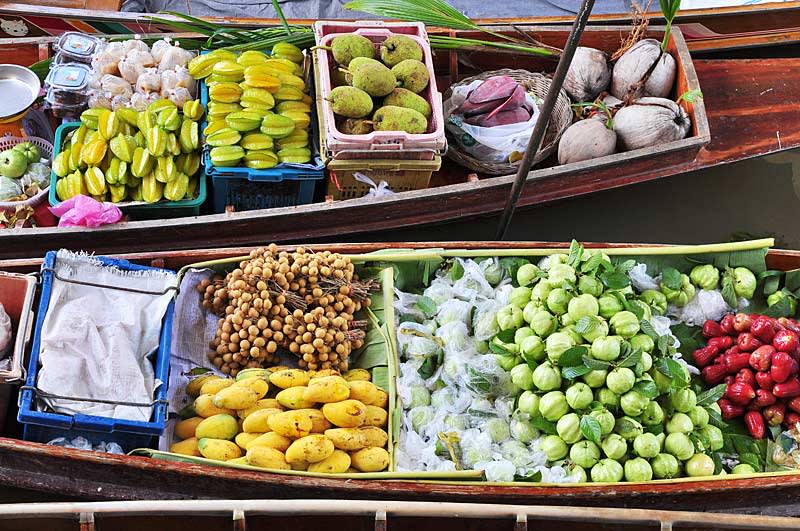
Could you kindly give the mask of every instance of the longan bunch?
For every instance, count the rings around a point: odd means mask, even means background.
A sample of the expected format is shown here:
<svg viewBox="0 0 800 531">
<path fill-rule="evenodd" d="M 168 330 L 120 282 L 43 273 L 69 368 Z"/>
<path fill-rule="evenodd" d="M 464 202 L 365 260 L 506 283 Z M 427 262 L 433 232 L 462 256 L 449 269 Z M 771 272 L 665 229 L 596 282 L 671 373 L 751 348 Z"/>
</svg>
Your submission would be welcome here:
<svg viewBox="0 0 800 531">
<path fill-rule="evenodd" d="M 280 251 L 274 243 L 268 247 L 256 249 L 231 272 L 223 278 L 219 276 L 201 282 L 197 288 L 203 295 L 203 307 L 221 316 L 208 358 L 224 372 L 235 376 L 242 369 L 277 363 L 279 346 L 298 356 L 299 367 L 310 369 L 330 369 L 347 370 L 349 353 L 363 345 L 365 322 L 354 320 L 354 314 L 370 304 L 369 291 L 377 286 L 371 281 L 363 282 L 359 280 L 349 259 L 328 251 L 314 254 L 299 246 L 294 252 Z"/>
</svg>

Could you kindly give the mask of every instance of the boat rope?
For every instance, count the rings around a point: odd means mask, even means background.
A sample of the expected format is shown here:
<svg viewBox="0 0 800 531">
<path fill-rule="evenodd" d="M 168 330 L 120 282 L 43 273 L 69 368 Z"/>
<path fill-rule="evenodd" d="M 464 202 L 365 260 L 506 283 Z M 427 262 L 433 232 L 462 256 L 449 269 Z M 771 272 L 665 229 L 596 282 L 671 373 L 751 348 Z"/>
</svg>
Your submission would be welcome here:
<svg viewBox="0 0 800 531">
<path fill-rule="evenodd" d="M 61 276 L 51 267 L 43 267 L 41 271 L 43 273 L 50 273 L 59 281 L 93 287 L 118 290 L 123 291 L 140 294 L 159 296 L 167 294 L 171 291 L 178 291 L 178 286 L 171 286 L 162 291 L 157 291 L 141 290 L 133 288 L 121 286 L 107 285 L 73 279 L 65 278 Z"/>
<path fill-rule="evenodd" d="M 144 403 L 130 402 L 93 398 L 62 396 L 44 391 L 34 386 L 25 385 L 20 387 L 20 391 L 30 391 L 34 394 L 42 398 L 46 398 L 96 403 L 136 407 L 152 407 L 158 404 L 169 404 L 169 400 L 165 398 L 156 399 L 149 403 Z"/>
</svg>

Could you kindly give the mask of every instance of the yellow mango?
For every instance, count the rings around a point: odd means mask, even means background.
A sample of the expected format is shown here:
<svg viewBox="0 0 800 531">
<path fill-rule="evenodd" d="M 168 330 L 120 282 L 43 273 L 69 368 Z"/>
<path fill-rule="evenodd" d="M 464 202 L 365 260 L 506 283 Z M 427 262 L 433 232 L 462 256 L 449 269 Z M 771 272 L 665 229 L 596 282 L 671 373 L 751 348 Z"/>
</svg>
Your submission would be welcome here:
<svg viewBox="0 0 800 531">
<path fill-rule="evenodd" d="M 216 393 L 213 402 L 215 406 L 226 409 L 232 409 L 237 410 L 246 409 L 255 405 L 260 397 L 256 391 L 248 387 L 242 386 L 232 385 Z"/>
<path fill-rule="evenodd" d="M 311 408 L 307 409 L 296 410 L 301 411 L 308 414 L 312 421 L 312 425 L 311 433 L 324 433 L 326 429 L 331 429 L 333 426 L 325 417 L 321 411 L 317 409 Z"/>
<path fill-rule="evenodd" d="M 336 449 L 331 455 L 321 461 L 309 465 L 307 469 L 309 472 L 333 474 L 334 473 L 346 473 L 350 467 L 351 461 L 350 455 L 341 450 Z"/>
<path fill-rule="evenodd" d="M 240 371 L 235 378 L 237 382 L 254 377 L 263 379 L 268 380 L 271 371 L 267 369 L 259 368 L 249 368 Z"/>
<path fill-rule="evenodd" d="M 367 405 L 367 414 L 364 422 L 364 426 L 386 427 L 388 418 L 388 412 L 379 406 Z"/>
<path fill-rule="evenodd" d="M 232 441 L 226 440 L 207 438 L 201 438 L 198 443 L 199 450 L 202 456 L 209 459 L 223 461 L 227 461 L 238 458 L 242 456 L 242 449 Z"/>
<path fill-rule="evenodd" d="M 310 464 L 324 460 L 332 454 L 335 449 L 333 443 L 323 435 L 319 434 L 312 434 L 294 441 L 287 450 L 285 454 L 286 461 L 291 464 L 294 463 L 305 462 Z"/>
<path fill-rule="evenodd" d="M 327 403 L 338 402 L 347 399 L 350 395 L 350 389 L 347 382 L 341 376 L 328 376 L 326 377 L 310 379 L 308 386 L 304 389 L 302 397 L 305 402 L 312 403 Z"/>
<path fill-rule="evenodd" d="M 347 451 L 355 451 L 367 447 L 365 435 L 359 428 L 335 428 L 324 431 L 324 433 L 327 438 L 332 441 L 336 448 Z"/>
<path fill-rule="evenodd" d="M 338 370 L 332 369 L 319 369 L 321 370 L 309 371 L 310 379 L 321 378 L 331 376 L 341 376 Z"/>
<path fill-rule="evenodd" d="M 274 432 L 267 432 L 260 435 L 254 439 L 248 442 L 246 447 L 248 450 L 252 447 L 257 446 L 264 446 L 276 449 L 284 453 L 288 449 L 292 442 L 292 440 L 287 437 L 278 434 Z"/>
<path fill-rule="evenodd" d="M 235 464 L 246 465 L 250 464 L 247 461 L 246 456 L 242 456 L 237 458 L 226 461 L 226 464 Z"/>
<path fill-rule="evenodd" d="M 240 419 L 246 419 L 248 416 L 256 411 L 264 409 L 277 409 L 282 411 L 284 408 L 273 398 L 265 398 L 257 401 L 256 404 L 251 407 L 246 409 L 240 410 L 237 413 Z"/>
<path fill-rule="evenodd" d="M 322 408 L 322 412 L 327 419 L 337 427 L 348 428 L 360 427 L 366 419 L 366 406 L 360 401 L 353 399 L 349 399 L 340 402 L 324 404 Z"/>
<path fill-rule="evenodd" d="M 226 388 L 232 385 L 236 381 L 230 378 L 221 378 L 217 379 L 206 381 L 201 387 L 200 392 L 202 394 L 211 394 L 213 395 Z"/>
<path fill-rule="evenodd" d="M 363 439 L 366 447 L 385 447 L 388 441 L 388 434 L 382 428 L 371 426 L 363 426 L 358 428 L 361 433 Z"/>
<path fill-rule="evenodd" d="M 263 446 L 254 446 L 247 450 L 247 461 L 249 465 L 259 467 L 272 469 L 287 470 L 291 469 L 285 458 L 284 454 L 278 450 L 274 448 Z"/>
<path fill-rule="evenodd" d="M 388 451 L 383 448 L 375 447 L 368 447 L 351 453 L 351 463 L 354 468 L 361 472 L 377 472 L 385 470 L 389 464 L 389 456 Z"/>
<path fill-rule="evenodd" d="M 213 401 L 214 395 L 210 394 L 202 394 L 196 398 L 194 404 L 194 410 L 197 416 L 208 418 L 214 415 L 221 414 L 235 415 L 235 411 L 230 409 L 220 408 L 214 405 Z"/>
<path fill-rule="evenodd" d="M 259 433 L 255 433 L 241 432 L 236 435 L 234 439 L 235 443 L 244 450 L 247 450 L 248 444 L 263 434 Z"/>
<path fill-rule="evenodd" d="M 184 455 L 197 456 L 202 456 L 198 446 L 198 439 L 194 437 L 191 437 L 176 443 L 175 443 L 170 446 L 170 452 Z"/>
<path fill-rule="evenodd" d="M 271 373 L 269 379 L 270 383 L 282 389 L 285 389 L 298 386 L 306 386 L 308 383 L 310 378 L 308 372 L 298 369 L 285 369 Z"/>
<path fill-rule="evenodd" d="M 294 410 L 282 412 L 271 415 L 267 418 L 267 422 L 270 429 L 275 432 L 286 437 L 297 438 L 304 437 L 310 433 L 313 427 L 313 423 L 308 413 Z"/>
<path fill-rule="evenodd" d="M 266 379 L 256 376 L 237 381 L 230 389 L 237 388 L 237 387 L 249 389 L 255 393 L 257 400 L 261 399 L 269 392 L 269 385 Z M 247 409 L 245 408 L 235 408 L 238 409 Z"/>
<path fill-rule="evenodd" d="M 387 392 L 382 389 L 378 388 L 379 392 L 379 396 L 378 400 L 369 405 L 379 406 L 384 409 L 388 409 L 389 400 L 389 396 Z"/>
<path fill-rule="evenodd" d="M 349 382 L 354 381 L 371 381 L 371 375 L 369 371 L 365 369 L 358 368 L 349 370 L 342 374 L 342 376 L 345 380 Z"/>
<path fill-rule="evenodd" d="M 283 390 L 276 395 L 276 398 L 281 405 L 289 409 L 301 409 L 313 407 L 316 403 L 315 401 L 308 401 L 303 398 L 305 392 L 307 388 L 305 387 L 293 387 Z"/>
<path fill-rule="evenodd" d="M 276 414 L 282 413 L 282 410 L 271 408 L 267 409 L 262 409 L 254 412 L 243 419 L 242 427 L 243 431 L 253 433 L 263 433 L 271 431 L 268 422 L 269 417 Z"/>
<path fill-rule="evenodd" d="M 192 417 L 180 421 L 175 424 L 174 431 L 175 436 L 184 439 L 195 437 L 195 430 L 198 424 L 199 424 L 205 419 L 202 417 Z"/>
<path fill-rule="evenodd" d="M 228 414 L 217 414 L 205 419 L 196 426 L 195 431 L 195 436 L 200 439 L 204 438 L 217 439 L 225 439 L 229 440 L 235 437 L 239 428 L 237 421 L 234 417 Z"/>
<path fill-rule="evenodd" d="M 198 397 L 201 393 L 202 386 L 206 383 L 212 380 L 223 380 L 224 378 L 213 374 L 207 373 L 192 379 L 186 386 L 186 392 L 189 396 Z"/>
<path fill-rule="evenodd" d="M 381 401 L 380 389 L 371 382 L 360 380 L 357 380 L 349 382 L 350 398 L 352 398 L 360 401 L 366 405 L 375 405 L 375 403 Z"/>
</svg>

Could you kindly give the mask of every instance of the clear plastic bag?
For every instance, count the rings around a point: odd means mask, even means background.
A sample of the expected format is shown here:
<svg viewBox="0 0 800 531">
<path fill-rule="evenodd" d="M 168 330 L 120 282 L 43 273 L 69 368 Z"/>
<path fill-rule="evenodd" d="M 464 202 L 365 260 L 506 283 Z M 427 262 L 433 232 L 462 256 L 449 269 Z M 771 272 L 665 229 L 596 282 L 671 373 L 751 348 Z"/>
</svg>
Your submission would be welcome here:
<svg viewBox="0 0 800 531">
<path fill-rule="evenodd" d="M 467 327 L 462 321 L 452 321 L 438 328 L 435 333 L 436 337 L 440 338 L 443 343 L 445 351 L 463 351 L 470 347 L 472 341 Z"/>
<path fill-rule="evenodd" d="M 99 108 L 110 109 L 112 108 L 111 97 L 110 93 L 106 93 L 101 89 L 93 89 L 89 91 L 89 97 L 88 104 L 89 108 Z"/>
<path fill-rule="evenodd" d="M 185 103 L 193 99 L 188 89 L 182 87 L 178 87 L 178 88 L 167 91 L 167 98 L 180 108 Z"/>
<path fill-rule="evenodd" d="M 19 179 L 21 185 L 24 189 L 35 185 L 44 188 L 49 184 L 51 168 L 46 164 L 37 162 L 29 164 L 25 174 Z"/>
<path fill-rule="evenodd" d="M 172 70 L 179 66 L 185 67 L 193 57 L 193 53 L 176 46 L 173 46 L 166 50 L 165 50 L 161 60 L 158 65 L 158 69 L 161 73 L 166 70 Z"/>
<path fill-rule="evenodd" d="M 100 79 L 102 90 L 107 93 L 112 97 L 120 95 L 127 95 L 129 98 L 132 93 L 131 85 L 124 79 L 117 76 L 106 74 Z"/>
<path fill-rule="evenodd" d="M 129 107 L 130 105 L 130 99 L 133 95 L 122 94 L 124 95 L 118 95 L 113 97 L 111 102 L 111 106 L 112 110 L 116 111 L 117 109 Z"/>
<path fill-rule="evenodd" d="M 121 77 L 130 84 L 132 85 L 136 84 L 140 75 L 148 68 L 145 65 L 131 61 L 126 58 L 118 62 L 118 69 Z"/>
<path fill-rule="evenodd" d="M 119 74 L 118 64 L 120 60 L 102 52 L 92 58 L 92 68 L 95 73 L 100 76 L 108 74 L 113 75 Z"/>
<path fill-rule="evenodd" d="M 490 339 L 500 332 L 500 328 L 496 318 L 497 312 L 505 305 L 493 300 L 487 300 L 476 303 L 475 312 L 473 318 L 473 330 L 475 339 L 481 341 L 485 341 Z"/>
<path fill-rule="evenodd" d="M 441 348 L 439 344 L 436 340 L 432 330 L 420 324 L 412 322 L 404 322 L 399 325 L 397 331 L 397 341 L 401 356 L 407 359 L 421 358 L 425 358 L 436 355 L 440 352 Z"/>
<path fill-rule="evenodd" d="M 446 280 L 442 278 L 436 278 L 431 283 L 424 291 L 423 295 L 434 301 L 438 307 L 445 302 L 453 298 L 453 292 L 452 285 Z"/>
<path fill-rule="evenodd" d="M 448 323 L 455 321 L 461 322 L 467 326 L 471 326 L 471 317 L 473 305 L 462 300 L 452 299 L 442 304 L 438 309 L 436 317 L 439 326 L 443 326 Z"/>
<path fill-rule="evenodd" d="M 157 93 L 160 92 L 161 86 L 161 78 L 158 72 L 155 68 L 145 68 L 138 77 L 135 87 L 137 92 L 142 92 L 149 93 L 153 92 Z"/>
<path fill-rule="evenodd" d="M 23 190 L 18 180 L 0 176 L 0 201 L 7 201 L 12 198 L 20 196 L 23 194 Z"/>
<path fill-rule="evenodd" d="M 137 92 L 136 92 L 131 96 L 130 103 L 130 107 L 138 111 L 145 111 L 149 103 L 147 95 Z"/>
<path fill-rule="evenodd" d="M 137 35 L 132 39 L 130 39 L 121 43 L 126 54 L 128 54 L 132 51 L 146 52 L 149 54 L 150 49 L 148 45 Z"/>
<path fill-rule="evenodd" d="M 463 276 L 453 284 L 453 291 L 456 297 L 463 300 L 471 301 L 478 297 L 490 297 L 494 294 L 494 289 L 490 283 L 486 280 L 483 268 L 472 260 L 464 260 L 457 258 L 463 269 Z"/>
<path fill-rule="evenodd" d="M 172 48 L 171 40 L 167 37 L 157 41 L 152 45 L 151 50 L 151 54 L 156 62 L 160 63 L 162 60 L 166 51 Z"/>
</svg>

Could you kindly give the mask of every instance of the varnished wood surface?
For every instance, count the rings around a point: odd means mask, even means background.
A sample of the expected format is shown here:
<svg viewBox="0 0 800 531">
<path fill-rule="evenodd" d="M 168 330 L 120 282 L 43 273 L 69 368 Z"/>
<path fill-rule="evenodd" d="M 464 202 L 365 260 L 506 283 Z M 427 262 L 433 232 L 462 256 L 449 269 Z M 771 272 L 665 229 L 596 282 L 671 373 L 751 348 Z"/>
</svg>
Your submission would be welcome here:
<svg viewBox="0 0 800 531">
<path fill-rule="evenodd" d="M 245 212 L 162 222 L 150 221 L 125 223 L 96 230 L 70 229 L 17 229 L 0 232 L 0 258 L 31 257 L 42 256 L 46 250 L 63 247 L 113 253 L 167 249 L 246 245 L 272 241 L 310 241 L 316 238 L 380 231 L 389 228 L 438 222 L 500 211 L 510 188 L 511 177 L 481 180 L 468 186 L 458 185 L 403 194 L 412 200 L 389 198 L 373 201 L 363 200 L 323 205 L 309 205 L 264 212 Z M 695 162 L 678 164 L 673 156 L 628 163 L 621 169 L 590 170 L 557 179 L 541 178 L 530 180 L 523 190 L 520 202 L 522 207 L 545 203 L 602 190 L 619 187 L 742 160 L 800 146 L 800 108 L 797 103 L 800 90 L 800 77 L 790 74 L 800 69 L 800 58 L 758 60 L 695 60 L 694 64 L 703 92 L 712 137 L 711 143 L 700 151 Z"/>
</svg>

